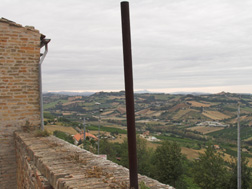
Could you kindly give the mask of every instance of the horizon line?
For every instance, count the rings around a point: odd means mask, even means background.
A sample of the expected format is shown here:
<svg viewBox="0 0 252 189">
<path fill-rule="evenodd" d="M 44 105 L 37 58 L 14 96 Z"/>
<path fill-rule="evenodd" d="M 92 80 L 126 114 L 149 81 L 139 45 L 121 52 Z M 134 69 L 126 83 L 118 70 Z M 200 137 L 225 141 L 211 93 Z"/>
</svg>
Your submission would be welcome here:
<svg viewBox="0 0 252 189">
<path fill-rule="evenodd" d="M 153 93 L 205 93 L 214 94 L 224 92 L 229 93 L 248 94 L 252 94 L 252 85 L 242 85 L 236 86 L 232 85 L 234 86 L 227 86 L 207 87 L 192 87 L 184 88 L 186 87 L 176 88 L 152 88 L 142 89 L 140 88 L 134 89 L 134 93 L 140 92 Z M 43 93 L 56 92 L 72 92 L 77 93 L 90 92 L 94 93 L 99 92 L 117 92 L 124 91 L 124 89 L 105 89 L 83 90 L 68 90 L 63 89 L 61 90 L 48 90 L 43 91 Z"/>
</svg>

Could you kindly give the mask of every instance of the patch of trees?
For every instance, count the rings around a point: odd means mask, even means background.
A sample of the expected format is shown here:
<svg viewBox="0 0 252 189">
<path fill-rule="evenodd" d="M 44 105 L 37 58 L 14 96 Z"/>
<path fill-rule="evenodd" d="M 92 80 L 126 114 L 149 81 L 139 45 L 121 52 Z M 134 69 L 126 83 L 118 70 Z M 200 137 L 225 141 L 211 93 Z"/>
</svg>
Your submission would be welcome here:
<svg viewBox="0 0 252 189">
<path fill-rule="evenodd" d="M 44 118 L 53 120 L 54 118 L 54 117 L 51 113 L 47 112 L 43 112 L 44 116 Z"/>
<path fill-rule="evenodd" d="M 85 141 L 84 141 L 79 140 L 81 141 L 77 144 L 80 145 L 82 144 L 82 148 L 96 154 L 98 152 L 97 148 L 98 150 L 98 145 L 96 141 L 92 138 L 91 139 L 88 137 L 87 136 Z"/>
<path fill-rule="evenodd" d="M 99 119 L 95 117 L 91 116 L 86 118 L 90 121 L 98 121 Z"/>
<path fill-rule="evenodd" d="M 145 140 L 137 136 L 137 150 L 138 172 L 141 174 L 151 177 L 160 181 L 161 182 L 175 186 L 180 182 L 181 175 L 183 174 L 183 160 L 185 159 L 181 152 L 180 146 L 176 143 L 171 143 L 167 141 L 165 142 L 159 147 L 155 150 L 147 148 L 147 144 Z M 120 148 L 113 148 L 119 150 L 115 153 L 120 159 L 120 161 L 115 161 L 119 164 L 128 168 L 128 145 L 126 139 L 121 145 L 120 143 Z"/>
<path fill-rule="evenodd" d="M 119 125 L 124 126 L 128 125 L 127 124 L 126 120 L 120 120 L 108 119 L 107 122 Z"/>
<path fill-rule="evenodd" d="M 63 122 L 68 123 L 72 122 L 70 120 L 64 117 L 59 117 L 58 120 L 58 122 Z"/>
<path fill-rule="evenodd" d="M 212 145 L 208 146 L 205 152 L 201 154 L 197 159 L 190 161 L 182 155 L 180 146 L 175 142 L 163 141 L 161 145 L 156 148 L 156 150 L 147 147 L 147 143 L 145 139 L 141 139 L 138 135 L 137 140 L 137 150 L 138 172 L 142 174 L 158 180 L 163 183 L 168 184 L 178 189 L 187 189 L 191 188 L 198 189 L 202 188 L 213 189 L 224 189 L 228 188 L 232 189 L 236 189 L 237 185 L 237 165 L 235 159 L 229 162 L 224 161 L 223 153 L 221 153 L 215 150 Z M 100 154 L 106 154 L 109 160 L 111 160 L 123 166 L 128 167 L 128 145 L 126 139 L 122 144 L 116 143 L 111 143 L 106 139 L 102 139 L 100 142 Z M 242 189 L 252 188 L 251 168 L 248 167 L 248 160 L 244 157 L 242 157 Z M 82 144 L 83 148 L 97 154 L 97 141 L 87 139 Z M 60 131 L 55 131 L 53 134 L 65 140 L 69 139 L 70 136 Z"/>
<path fill-rule="evenodd" d="M 155 96 L 149 96 L 143 101 L 141 102 L 145 103 L 150 103 L 155 101 Z"/>
<path fill-rule="evenodd" d="M 75 111 L 80 113 L 84 113 L 88 112 L 84 109 L 83 108 L 83 107 L 79 105 L 77 103 L 73 105 L 68 105 L 66 108 L 67 111 Z"/>
<path fill-rule="evenodd" d="M 64 132 L 56 130 L 56 131 L 53 132 L 53 135 L 68 142 L 72 144 L 74 144 L 74 141 L 72 136 L 68 134 L 67 134 Z"/>
<path fill-rule="evenodd" d="M 182 155 L 180 146 L 175 142 L 172 143 L 168 141 L 166 141 L 162 143 L 162 145 L 157 148 L 153 156 L 154 160 L 153 161 L 154 168 L 153 172 L 154 174 L 154 178 L 158 179 L 161 182 L 169 184 L 175 187 L 177 186 L 179 181 L 182 177 L 181 177 L 184 171 L 183 168 L 183 160 L 185 160 L 184 156 Z"/>
<path fill-rule="evenodd" d="M 216 188 L 223 189 L 229 188 L 232 189 L 237 189 L 237 165 L 235 160 L 229 162 L 225 162 L 223 158 L 223 154 L 216 151 L 213 147 L 209 146 L 204 154 L 200 154 L 199 158 L 193 162 L 192 173 L 193 178 L 195 183 L 201 188 L 216 189 Z M 243 157 L 242 160 L 242 188 L 244 189 L 251 188 L 251 170 L 248 166 L 248 160 Z"/>
</svg>

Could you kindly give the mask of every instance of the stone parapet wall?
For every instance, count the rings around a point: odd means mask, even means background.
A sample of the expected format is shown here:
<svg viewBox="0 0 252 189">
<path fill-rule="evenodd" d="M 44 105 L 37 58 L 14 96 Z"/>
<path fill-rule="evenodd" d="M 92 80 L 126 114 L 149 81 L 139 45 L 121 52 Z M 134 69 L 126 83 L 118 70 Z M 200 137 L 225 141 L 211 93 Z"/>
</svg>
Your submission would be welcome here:
<svg viewBox="0 0 252 189">
<path fill-rule="evenodd" d="M 35 164 L 34 159 L 35 158 L 31 159 L 31 155 L 28 155 L 31 153 L 25 144 L 25 143 L 20 137 L 16 137 L 15 139 L 15 143 L 16 149 L 15 147 L 16 152 L 17 160 L 16 158 L 17 170 L 17 188 L 23 189 L 24 188 L 28 188 L 33 189 L 37 188 L 50 189 L 52 188 L 48 181 L 40 172 L 36 167 Z"/>
<path fill-rule="evenodd" d="M 57 189 L 78 188 L 129 188 L 129 170 L 110 161 L 101 158 L 94 154 L 52 136 L 46 137 L 36 137 L 30 133 L 16 132 L 15 135 L 18 177 L 18 188 L 47 188 L 45 189 L 53 188 Z M 174 188 L 160 183 L 157 181 L 144 176 L 139 175 L 139 183 L 144 182 L 147 187 L 158 189 L 164 188 L 171 189 Z"/>
<path fill-rule="evenodd" d="M 0 95 L 0 189 L 10 188 L 12 189 L 16 188 L 16 173 L 15 152 L 13 132 L 21 129 L 21 126 L 39 126 L 40 121 L 39 98 L 39 86 L 38 81 L 39 77 L 39 73 L 38 69 L 40 57 L 40 33 L 32 27 L 25 27 L 3 18 L 0 18 Z"/>
</svg>

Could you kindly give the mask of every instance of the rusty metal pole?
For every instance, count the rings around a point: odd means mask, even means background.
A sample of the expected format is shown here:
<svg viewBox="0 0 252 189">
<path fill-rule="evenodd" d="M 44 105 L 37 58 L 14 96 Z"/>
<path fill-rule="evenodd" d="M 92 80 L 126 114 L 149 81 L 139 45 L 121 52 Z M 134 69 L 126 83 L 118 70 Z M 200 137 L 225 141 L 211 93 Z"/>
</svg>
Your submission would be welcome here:
<svg viewBox="0 0 252 189">
<path fill-rule="evenodd" d="M 121 2 L 121 13 L 122 27 L 123 45 L 124 67 L 125 90 L 126 103 L 127 125 L 128 147 L 129 166 L 130 180 L 130 188 L 133 188 L 138 189 L 138 185 L 137 164 L 136 141 L 135 119 L 134 100 L 133 81 L 132 64 L 131 45 L 130 28 L 129 3 L 127 2 Z"/>
</svg>

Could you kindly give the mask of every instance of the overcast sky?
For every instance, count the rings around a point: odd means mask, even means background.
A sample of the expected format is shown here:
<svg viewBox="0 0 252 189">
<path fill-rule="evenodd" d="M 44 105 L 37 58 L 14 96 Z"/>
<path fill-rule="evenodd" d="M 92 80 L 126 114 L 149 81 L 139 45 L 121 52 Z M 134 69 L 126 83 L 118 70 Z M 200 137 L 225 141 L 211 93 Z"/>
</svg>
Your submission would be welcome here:
<svg viewBox="0 0 252 189">
<path fill-rule="evenodd" d="M 162 92 L 192 91 L 197 92 L 240 92 L 252 93 L 252 0 L 234 0 L 136 0 L 130 2 L 131 28 L 134 83 L 135 90 L 144 90 Z M 33 26 L 50 39 L 48 55 L 43 63 L 43 91 L 115 91 L 124 90 L 123 62 L 120 5 L 120 1 L 115 0 L 6 0 L 1 0 L 0 16 L 11 20 L 23 25 L 29 25 Z"/>
</svg>

